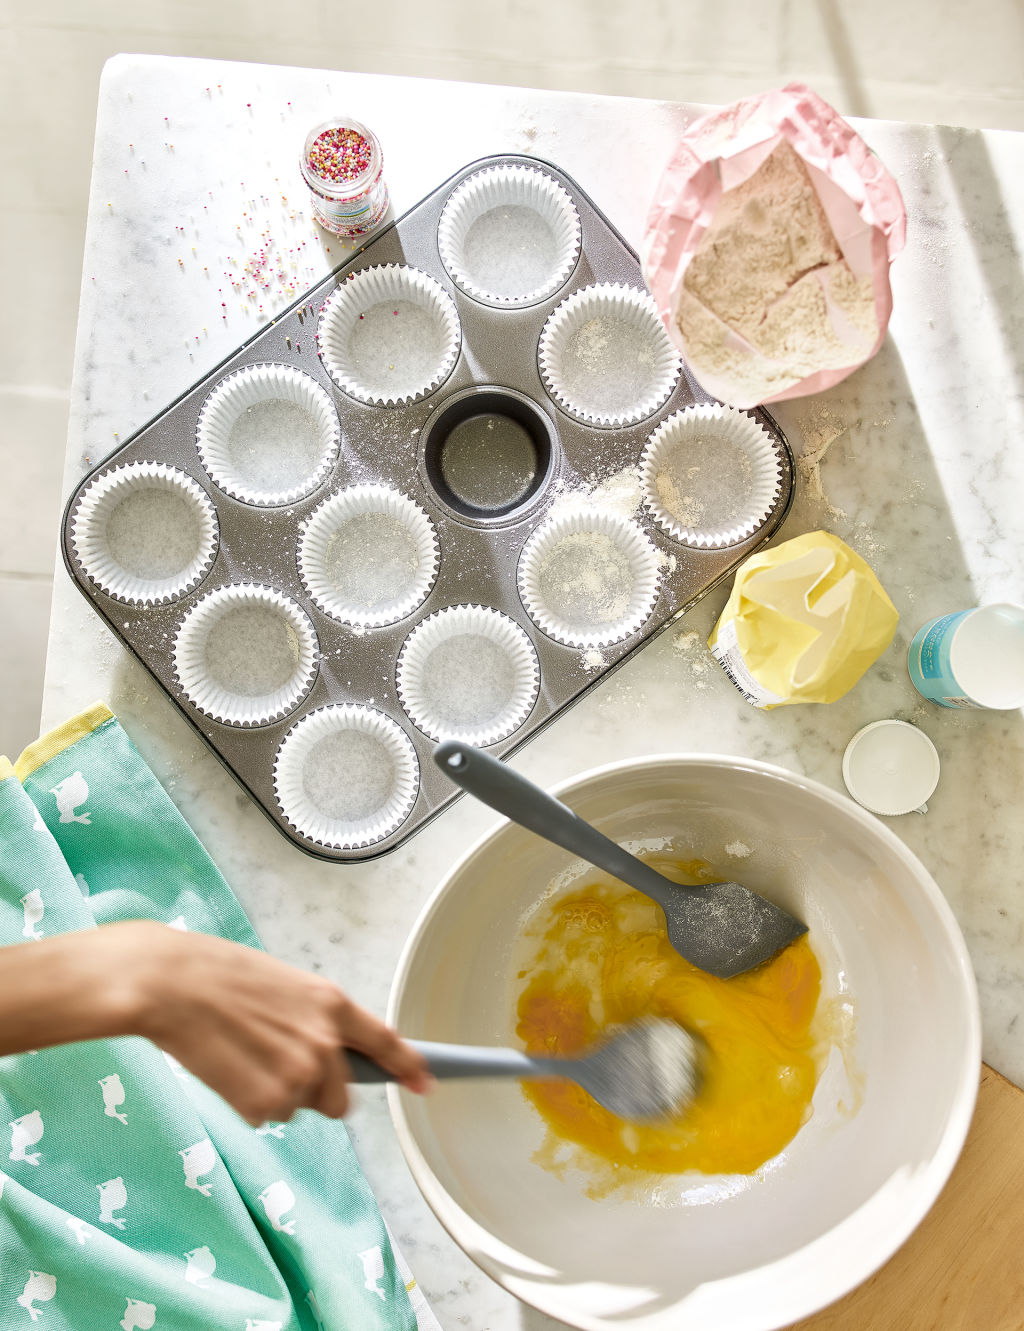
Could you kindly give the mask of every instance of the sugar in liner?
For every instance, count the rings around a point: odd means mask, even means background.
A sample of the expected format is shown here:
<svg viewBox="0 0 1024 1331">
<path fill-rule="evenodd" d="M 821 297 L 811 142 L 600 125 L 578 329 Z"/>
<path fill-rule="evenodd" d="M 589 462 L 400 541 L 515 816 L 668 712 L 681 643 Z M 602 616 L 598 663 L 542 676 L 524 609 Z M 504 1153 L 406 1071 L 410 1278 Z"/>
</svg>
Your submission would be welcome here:
<svg viewBox="0 0 1024 1331">
<path fill-rule="evenodd" d="M 533 167 L 507 165 L 487 168 L 467 178 L 448 196 L 438 226 L 438 248 L 444 265 L 462 291 L 485 304 L 505 308 L 536 303 L 557 291 L 567 280 L 580 254 L 581 227 L 578 212 L 568 192 L 547 174 Z"/>
<path fill-rule="evenodd" d="M 491 745 L 510 735 L 522 725 L 532 709 L 538 693 L 540 673 L 536 652 L 525 631 L 509 617 L 494 609 L 477 605 L 459 605 L 441 610 L 420 623 L 407 639 L 399 656 L 395 682 L 401 703 L 414 724 L 432 739 L 457 739 L 479 746 Z"/>
<path fill-rule="evenodd" d="M 315 682 L 318 665 L 318 644 L 313 626 L 299 605 L 276 589 L 252 583 L 238 583 L 217 588 L 196 601 L 180 623 L 173 645 L 173 663 L 178 682 L 190 702 L 202 713 L 223 724 L 241 727 L 265 726 L 281 719 L 297 707 Z"/>
<path fill-rule="evenodd" d="M 338 458 L 341 434 L 338 415 L 328 394 L 312 376 L 292 366 L 269 363 L 244 367 L 221 380 L 208 395 L 198 417 L 196 441 L 201 462 L 215 484 L 234 499 L 257 506 L 281 506 L 312 493 L 324 481 Z"/>
<path fill-rule="evenodd" d="M 545 634 L 566 645 L 582 648 L 602 647 L 623 640 L 639 630 L 652 611 L 657 598 L 660 573 L 656 549 L 637 524 L 613 512 L 583 509 L 553 516 L 534 532 L 523 549 L 518 572 L 519 595 L 530 617 Z"/>
<path fill-rule="evenodd" d="M 459 355 L 461 331 L 454 300 L 436 280 L 415 268 L 391 264 L 371 267 L 351 275 L 336 288 L 321 309 L 317 332 L 319 356 L 336 383 L 344 392 L 363 403 L 382 406 L 416 402 L 437 388 L 448 377 Z"/>
<path fill-rule="evenodd" d="M 273 777 L 275 796 L 286 821 L 304 838 L 326 847 L 347 850 L 373 845 L 394 832 L 412 811 L 419 789 L 419 768 L 414 747 L 401 726 L 374 708 L 352 704 L 325 706 L 301 718 L 285 735 L 275 760 Z"/>
<path fill-rule="evenodd" d="M 751 536 L 765 522 L 781 490 L 782 468 L 776 441 L 754 418 L 734 408 L 717 405 L 698 405 L 673 414 L 650 436 L 641 459 L 641 479 L 645 504 L 657 524 L 674 540 L 696 548 L 721 548 Z"/>
<path fill-rule="evenodd" d="M 628 425 L 644 419 L 664 405 L 678 380 L 681 362 L 659 318 L 656 306 L 648 292 L 619 284 L 596 284 L 573 293 L 559 304 L 546 321 L 539 343 L 538 360 L 544 386 L 562 409 L 582 423 L 611 427 Z"/>
<path fill-rule="evenodd" d="M 376 627 L 396 622 L 411 613 L 424 601 L 433 586 L 439 563 L 439 546 L 434 528 L 426 514 L 416 503 L 394 488 L 378 484 L 360 484 L 341 491 L 324 501 L 307 520 L 298 546 L 298 569 L 304 586 L 318 607 L 334 618 L 357 627 Z"/>
<path fill-rule="evenodd" d="M 106 594 L 127 604 L 153 606 L 176 601 L 193 589 L 209 574 L 219 547 L 219 526 L 215 509 L 206 493 L 184 472 L 158 462 L 139 462 L 119 466 L 101 474 L 87 486 L 75 506 L 70 525 L 71 543 L 87 577 Z"/>
</svg>

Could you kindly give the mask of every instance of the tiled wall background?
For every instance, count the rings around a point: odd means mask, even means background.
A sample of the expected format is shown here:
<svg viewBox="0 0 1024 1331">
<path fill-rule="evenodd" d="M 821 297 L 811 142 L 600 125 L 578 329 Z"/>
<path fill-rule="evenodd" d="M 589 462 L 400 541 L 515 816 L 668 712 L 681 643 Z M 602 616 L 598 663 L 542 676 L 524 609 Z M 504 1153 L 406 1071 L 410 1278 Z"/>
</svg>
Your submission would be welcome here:
<svg viewBox="0 0 1024 1331">
<path fill-rule="evenodd" d="M 0 246 L 6 316 L 0 329 L 0 753 L 16 754 L 37 732 L 57 526 L 98 78 L 105 58 L 122 51 L 210 57 L 714 103 L 719 103 L 800 77 L 848 115 L 1024 130 L 1024 4 L 1018 0 L 726 0 L 391 0 L 384 5 L 354 9 L 324 0 L 66 0 L 0 1 L 0 113 L 3 171 Z"/>
</svg>

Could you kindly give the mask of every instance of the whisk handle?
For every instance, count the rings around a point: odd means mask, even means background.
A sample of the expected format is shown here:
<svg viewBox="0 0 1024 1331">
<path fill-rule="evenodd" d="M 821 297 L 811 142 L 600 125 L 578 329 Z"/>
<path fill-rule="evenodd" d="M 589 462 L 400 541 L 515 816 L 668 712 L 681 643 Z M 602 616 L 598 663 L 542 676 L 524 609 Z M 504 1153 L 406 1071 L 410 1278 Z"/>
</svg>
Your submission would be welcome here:
<svg viewBox="0 0 1024 1331">
<path fill-rule="evenodd" d="M 517 1077 L 545 1075 L 543 1063 L 515 1049 L 482 1047 L 446 1043 L 410 1040 L 409 1044 L 425 1056 L 430 1072 L 439 1079 L 450 1079 L 476 1077 Z M 396 1080 L 394 1075 L 382 1068 L 370 1058 L 354 1050 L 345 1050 L 353 1081 L 360 1083 L 376 1083 Z"/>
</svg>

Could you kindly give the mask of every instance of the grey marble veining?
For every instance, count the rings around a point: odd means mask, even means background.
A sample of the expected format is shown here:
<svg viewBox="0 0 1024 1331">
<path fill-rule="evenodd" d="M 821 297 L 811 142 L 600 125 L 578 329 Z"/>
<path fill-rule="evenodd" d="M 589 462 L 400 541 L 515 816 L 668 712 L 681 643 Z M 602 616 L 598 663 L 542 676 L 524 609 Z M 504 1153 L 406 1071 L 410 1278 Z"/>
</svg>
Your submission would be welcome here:
<svg viewBox="0 0 1024 1331">
<path fill-rule="evenodd" d="M 727 595 L 721 588 L 526 748 L 514 764 L 541 783 L 554 783 L 604 761 L 659 751 L 730 752 L 778 763 L 842 790 L 841 751 L 860 725 L 890 715 L 915 722 L 934 740 L 943 762 L 942 777 L 927 813 L 888 821 L 934 875 L 962 924 L 980 984 L 987 1061 L 1024 1085 L 1024 818 L 1024 724 L 1020 713 L 950 712 L 921 701 L 905 675 L 905 649 L 917 628 L 935 614 L 997 599 L 1021 600 L 1024 539 L 1024 290 L 1024 138 L 1013 134 L 864 121 L 858 127 L 901 182 L 909 213 L 907 249 L 893 267 L 895 308 L 887 343 L 869 365 L 829 392 L 775 409 L 800 458 L 800 489 L 782 538 L 824 525 L 849 542 L 875 569 L 902 615 L 895 643 L 849 695 L 835 704 L 758 712 L 745 704 L 701 646 Z M 636 246 L 648 200 L 676 134 L 696 109 L 680 105 L 216 62 L 121 56 L 107 67 L 101 87 L 65 484 L 68 492 L 90 466 L 241 342 L 339 261 L 344 250 L 312 225 L 296 163 L 304 132 L 332 112 L 349 111 L 373 126 L 381 139 L 396 212 L 403 211 L 463 163 L 492 152 L 523 151 L 553 160 L 576 178 Z M 108 701 L 230 881 L 269 949 L 289 961 L 329 973 L 363 1004 L 382 1012 L 396 960 L 417 912 L 454 858 L 495 821 L 490 813 L 464 799 L 395 854 L 371 864 L 338 867 L 309 860 L 280 836 L 225 773 L 145 673 L 115 642 L 58 566 L 44 701 L 44 726 L 54 725 L 99 697 Z M 386 1216 L 446 1328 L 552 1328 L 484 1277 L 439 1228 L 406 1170 L 379 1091 L 366 1090 L 350 1126 Z M 230 283 L 248 263 L 265 283 L 251 301 Z"/>
</svg>

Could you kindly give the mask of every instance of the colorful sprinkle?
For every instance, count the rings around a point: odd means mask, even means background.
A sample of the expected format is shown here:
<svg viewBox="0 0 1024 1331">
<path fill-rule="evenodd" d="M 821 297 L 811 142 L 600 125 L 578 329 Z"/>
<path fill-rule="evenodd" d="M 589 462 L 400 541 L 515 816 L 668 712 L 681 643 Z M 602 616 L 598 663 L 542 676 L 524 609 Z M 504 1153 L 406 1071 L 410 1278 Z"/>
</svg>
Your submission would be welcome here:
<svg viewBox="0 0 1024 1331">
<path fill-rule="evenodd" d="M 345 183 L 355 180 L 366 172 L 370 165 L 372 154 L 371 146 L 364 136 L 353 129 L 336 126 L 321 133 L 314 142 L 308 155 L 308 165 L 311 171 L 325 181 Z"/>
</svg>

